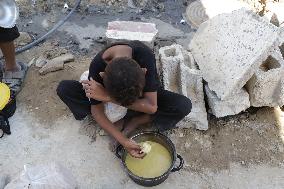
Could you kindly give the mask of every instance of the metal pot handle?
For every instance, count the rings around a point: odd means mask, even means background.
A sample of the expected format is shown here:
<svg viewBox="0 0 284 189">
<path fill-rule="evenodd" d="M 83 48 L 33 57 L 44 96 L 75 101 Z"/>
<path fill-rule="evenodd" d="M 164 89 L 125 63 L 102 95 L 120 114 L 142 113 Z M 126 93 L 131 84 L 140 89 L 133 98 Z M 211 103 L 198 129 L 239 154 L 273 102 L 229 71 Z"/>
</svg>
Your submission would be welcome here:
<svg viewBox="0 0 284 189">
<path fill-rule="evenodd" d="M 122 155 L 121 154 L 123 147 L 122 145 L 118 145 L 116 149 L 115 155 L 120 159 L 122 159 Z"/>
<path fill-rule="evenodd" d="M 183 158 L 178 154 L 177 153 L 177 158 L 178 158 L 180 162 L 178 166 L 173 168 L 171 171 L 171 172 L 175 172 L 178 171 L 183 168 L 184 162 Z"/>
</svg>

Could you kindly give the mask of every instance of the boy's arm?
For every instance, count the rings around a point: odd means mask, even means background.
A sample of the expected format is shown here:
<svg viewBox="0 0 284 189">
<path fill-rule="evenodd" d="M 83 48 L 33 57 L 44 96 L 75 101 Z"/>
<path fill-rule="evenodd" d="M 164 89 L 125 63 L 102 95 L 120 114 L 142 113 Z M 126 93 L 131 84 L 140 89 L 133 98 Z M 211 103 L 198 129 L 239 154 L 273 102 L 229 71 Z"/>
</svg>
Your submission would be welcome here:
<svg viewBox="0 0 284 189">
<path fill-rule="evenodd" d="M 133 104 L 127 107 L 128 108 L 132 110 L 141 112 L 149 114 L 154 114 L 157 110 L 157 92 L 145 92 L 142 99 L 140 99 L 136 100 Z M 111 99 L 104 87 L 99 83 L 94 80 L 88 81 L 82 81 L 83 85 L 84 83 L 84 88 L 86 92 L 86 96 L 90 98 L 98 100 L 104 102 L 111 102 L 120 105 L 120 104 L 113 99 Z"/>
<path fill-rule="evenodd" d="M 138 144 L 131 140 L 127 138 L 117 129 L 115 127 L 106 116 L 104 112 L 104 105 L 103 103 L 99 103 L 101 104 L 91 106 L 91 112 L 93 117 L 100 126 L 114 138 L 129 152 L 132 156 L 137 158 L 141 158 L 145 155 L 142 153 L 141 152 L 141 148 Z"/>
<path fill-rule="evenodd" d="M 156 113 L 157 109 L 157 92 L 145 92 L 142 99 L 140 99 L 136 100 L 133 104 L 127 107 L 128 108 L 132 110 L 149 114 L 153 114 Z M 116 102 L 111 100 L 111 102 L 112 102 L 119 105 L 120 104 Z"/>
</svg>

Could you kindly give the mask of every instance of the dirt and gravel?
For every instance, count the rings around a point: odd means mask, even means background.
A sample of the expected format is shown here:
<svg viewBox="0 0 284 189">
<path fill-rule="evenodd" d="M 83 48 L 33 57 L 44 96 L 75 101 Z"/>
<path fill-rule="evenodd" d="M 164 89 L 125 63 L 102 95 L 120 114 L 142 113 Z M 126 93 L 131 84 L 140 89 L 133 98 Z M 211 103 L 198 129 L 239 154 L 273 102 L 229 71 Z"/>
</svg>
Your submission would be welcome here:
<svg viewBox="0 0 284 189">
<path fill-rule="evenodd" d="M 11 150 L 5 156 L 15 161 L 14 165 L 0 159 L 0 173 L 14 174 L 21 170 L 24 163 L 32 164 L 36 162 L 46 162 L 45 156 L 39 153 L 47 153 L 50 160 L 57 160 L 65 157 L 65 153 L 70 152 L 70 159 L 66 159 L 67 166 L 76 174 L 81 188 L 137 188 L 121 170 L 113 171 L 109 168 L 102 169 L 109 165 L 101 162 L 107 156 L 107 161 L 114 161 L 113 167 L 120 169 L 119 165 L 107 148 L 108 137 L 101 137 L 95 142 L 82 132 L 82 123 L 74 120 L 70 112 L 56 95 L 56 87 L 61 80 L 70 79 L 78 79 L 83 72 L 87 69 L 93 57 L 103 45 L 102 41 L 98 41 L 98 37 L 105 37 L 102 28 L 106 28 L 107 22 L 118 19 L 125 20 L 144 20 L 153 19 L 168 31 L 158 41 L 156 45 L 161 46 L 184 41 L 182 35 L 186 36 L 195 32 L 189 25 L 184 25 L 179 22 L 186 7 L 191 1 L 177 1 L 173 0 L 153 1 L 151 8 L 129 8 L 125 0 L 90 0 L 83 1 L 79 11 L 75 13 L 67 23 L 49 39 L 38 46 L 18 55 L 17 59 L 28 62 L 42 54 L 46 54 L 51 58 L 68 51 L 76 56 L 75 61 L 64 65 L 64 70 L 41 76 L 34 65 L 29 69 L 23 89 L 18 97 L 19 110 L 11 123 L 16 125 L 14 132 L 23 131 L 23 134 L 19 133 L 11 135 L 14 140 L 19 139 L 20 143 L 15 143 L 11 138 L 3 140 L 9 146 L 13 146 L 22 151 L 21 160 L 17 159 L 15 151 Z M 283 114 L 280 109 L 268 108 L 250 108 L 249 110 L 238 115 L 219 119 L 209 115 L 210 122 L 208 131 L 198 131 L 194 129 L 176 129 L 168 133 L 176 146 L 177 150 L 185 159 L 185 170 L 169 178 L 161 188 L 237 188 L 241 186 L 245 188 L 282 188 L 284 179 L 284 131 Z M 18 23 L 20 31 L 25 31 L 36 39 L 53 26 L 64 14 L 62 10 L 64 2 L 51 0 L 43 1 L 17 0 L 20 4 L 21 16 Z M 250 182 L 251 175 L 255 175 L 260 178 L 255 178 L 258 182 Z M 5 146 L 1 140 L 0 148 L 5 154 Z M 115 180 L 111 183 L 108 179 L 109 174 Z M 71 8 L 75 0 L 67 1 Z M 157 3 L 164 9 L 160 10 L 156 7 Z M 23 137 L 24 133 L 30 135 Z M 22 150 L 20 144 L 24 145 Z M 77 29 L 80 33 L 76 33 Z M 100 171 L 92 171 L 96 169 Z"/>
</svg>

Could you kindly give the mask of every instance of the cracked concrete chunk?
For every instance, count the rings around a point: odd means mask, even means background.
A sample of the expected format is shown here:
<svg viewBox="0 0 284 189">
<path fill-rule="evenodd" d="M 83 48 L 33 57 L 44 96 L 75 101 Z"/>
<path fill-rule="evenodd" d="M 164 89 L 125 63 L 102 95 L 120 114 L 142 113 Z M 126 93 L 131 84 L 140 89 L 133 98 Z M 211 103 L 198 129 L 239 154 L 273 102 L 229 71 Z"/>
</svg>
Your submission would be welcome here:
<svg viewBox="0 0 284 189">
<path fill-rule="evenodd" d="M 47 62 L 39 71 L 40 74 L 43 75 L 44 75 L 50 72 L 53 72 L 64 69 L 64 62 L 62 61 L 55 61 L 49 60 L 51 61 L 47 61 Z"/>
<path fill-rule="evenodd" d="M 181 94 L 189 98 L 192 102 L 192 109 L 190 114 L 176 126 L 185 128 L 194 127 L 201 130 L 207 130 L 208 128 L 207 114 L 205 109 L 204 96 L 202 78 L 200 71 L 195 68 L 197 68 L 191 53 L 183 49 L 181 45 L 174 44 L 170 46 L 166 46 L 159 49 L 159 51 L 164 88 L 170 91 Z"/>
<path fill-rule="evenodd" d="M 217 97 L 216 93 L 209 89 L 208 85 L 205 85 L 205 91 L 207 96 L 209 107 L 210 107 L 213 114 L 214 115 L 218 118 L 220 117 L 224 117 L 230 115 L 235 115 L 245 110 L 250 107 L 249 95 L 246 90 L 242 88 L 237 94 L 233 95 L 231 95 L 229 99 L 223 100 Z"/>
<path fill-rule="evenodd" d="M 241 9 L 228 14 L 221 14 L 201 24 L 197 32 L 191 42 L 189 47 L 202 73 L 204 80 L 208 82 L 210 89 L 214 91 L 221 100 L 231 99 L 231 95 L 237 94 L 240 90 L 252 76 L 261 64 L 268 56 L 269 51 L 277 42 L 278 34 L 279 32 L 277 27 L 267 22 L 259 16 L 245 9 Z"/>
<path fill-rule="evenodd" d="M 55 62 L 59 61 L 60 62 L 61 61 L 65 63 L 69 62 L 74 61 L 74 55 L 69 53 L 65 54 L 64 54 L 53 59 L 51 60 L 53 61 L 57 61 Z"/>
<path fill-rule="evenodd" d="M 284 106 L 284 81 L 283 77 L 284 71 L 284 62 L 281 54 L 279 48 L 273 49 L 271 54 L 261 65 L 250 80 L 247 82 L 246 87 L 249 93 L 251 105 L 255 107 L 270 106 L 268 107 Z"/>
<path fill-rule="evenodd" d="M 185 117 L 184 121 L 187 122 L 191 122 L 194 126 L 197 129 L 202 130 L 206 130 L 208 129 L 208 125 L 207 114 L 205 106 L 204 98 L 203 83 L 201 74 L 199 70 L 190 69 L 190 68 L 185 66 L 181 64 L 181 88 L 182 94 L 190 99 L 192 104 L 192 109 L 190 113 Z M 185 123 L 184 124 L 180 124 L 180 127 L 188 127 Z"/>
<path fill-rule="evenodd" d="M 153 48 L 155 38 L 158 32 L 156 28 L 155 24 L 151 23 L 138 22 L 128 21 L 114 21 L 108 23 L 108 27 L 106 32 L 106 36 L 108 40 L 108 43 L 111 43 L 119 41 L 123 41 L 128 40 L 126 41 L 138 40 L 144 43 L 150 47 L 151 48 Z"/>
<path fill-rule="evenodd" d="M 183 63 L 183 59 L 182 48 L 180 45 L 172 45 L 170 46 L 166 46 L 159 49 L 160 59 L 161 63 L 161 67 L 163 79 L 164 89 L 167 90 L 177 93 L 180 93 L 180 87 L 179 89 L 180 83 L 180 64 Z"/>
<path fill-rule="evenodd" d="M 74 56 L 71 54 L 65 54 L 63 55 L 62 55 L 58 57 L 54 58 L 51 60 L 47 60 L 47 62 L 39 71 L 40 74 L 43 75 L 47 74 L 47 73 L 56 71 L 64 69 L 64 63 L 72 61 L 74 61 Z"/>
</svg>

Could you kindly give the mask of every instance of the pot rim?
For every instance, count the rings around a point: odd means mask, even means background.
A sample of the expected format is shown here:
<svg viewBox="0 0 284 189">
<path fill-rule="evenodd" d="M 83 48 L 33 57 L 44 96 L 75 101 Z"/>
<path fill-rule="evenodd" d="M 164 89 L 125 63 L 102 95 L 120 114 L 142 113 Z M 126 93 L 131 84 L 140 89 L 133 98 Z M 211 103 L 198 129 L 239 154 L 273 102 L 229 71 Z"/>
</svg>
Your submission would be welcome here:
<svg viewBox="0 0 284 189">
<path fill-rule="evenodd" d="M 172 149 L 173 152 L 172 157 L 173 158 L 172 161 L 171 165 L 165 173 L 160 176 L 152 178 L 146 178 L 138 176 L 133 173 L 128 169 L 126 165 L 125 160 L 123 157 L 124 153 L 125 153 L 125 149 L 123 147 L 123 153 L 121 161 L 122 161 L 124 168 L 129 175 L 134 178 L 138 180 L 142 180 L 147 182 L 151 182 L 156 180 L 160 180 L 164 178 L 164 177 L 168 177 L 171 171 L 174 167 L 177 157 L 176 150 L 174 145 L 172 141 L 165 135 L 159 132 L 153 131 L 145 131 L 138 133 L 131 137 L 130 138 L 130 139 L 134 139 L 139 136 L 147 134 L 156 135 L 158 135 L 164 139 L 169 145 Z"/>
</svg>

